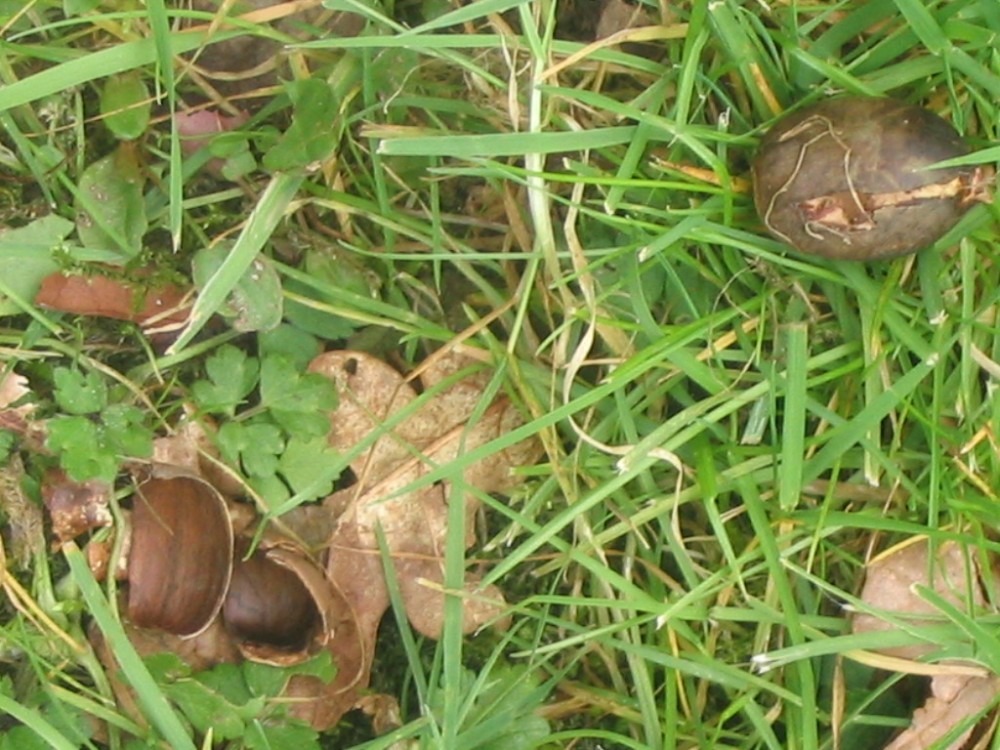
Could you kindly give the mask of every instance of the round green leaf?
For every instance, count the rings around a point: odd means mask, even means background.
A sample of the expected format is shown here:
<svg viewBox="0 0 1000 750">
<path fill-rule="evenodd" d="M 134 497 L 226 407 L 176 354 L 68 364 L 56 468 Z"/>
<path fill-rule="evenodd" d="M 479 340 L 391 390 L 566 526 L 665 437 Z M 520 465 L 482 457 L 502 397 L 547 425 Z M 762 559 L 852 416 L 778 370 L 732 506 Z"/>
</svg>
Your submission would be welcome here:
<svg viewBox="0 0 1000 750">
<path fill-rule="evenodd" d="M 148 90 L 140 74 L 135 70 L 109 78 L 102 89 L 100 99 L 100 110 L 106 125 L 117 138 L 124 140 L 131 140 L 139 137 L 146 131 L 150 119 L 151 101 Z"/>
</svg>

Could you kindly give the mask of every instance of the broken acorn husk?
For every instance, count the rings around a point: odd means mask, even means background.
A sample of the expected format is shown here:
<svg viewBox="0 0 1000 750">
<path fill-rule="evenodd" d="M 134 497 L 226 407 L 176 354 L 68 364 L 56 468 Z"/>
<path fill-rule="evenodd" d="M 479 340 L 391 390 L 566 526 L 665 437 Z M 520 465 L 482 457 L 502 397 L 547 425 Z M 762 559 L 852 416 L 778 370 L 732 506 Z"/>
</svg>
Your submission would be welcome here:
<svg viewBox="0 0 1000 750">
<path fill-rule="evenodd" d="M 225 500 L 212 486 L 197 477 L 169 468 L 159 468 L 150 478 L 138 484 L 133 505 L 131 537 L 128 561 L 128 619 L 139 627 L 156 628 L 181 636 L 194 636 L 206 628 L 219 612 L 230 583 L 234 545 L 233 534 Z"/>
<path fill-rule="evenodd" d="M 323 647 L 331 633 L 334 592 L 323 570 L 297 543 L 276 534 L 266 533 L 254 549 L 248 535 L 254 532 L 237 503 L 231 507 L 213 485 L 179 467 L 157 464 L 151 477 L 138 485 L 131 515 L 131 532 L 128 536 L 128 620 L 137 627 L 163 631 L 186 638 L 197 636 L 218 619 L 234 645 L 246 659 L 284 665 L 302 662 Z"/>
<path fill-rule="evenodd" d="M 315 654 L 330 637 L 334 598 L 330 584 L 321 568 L 296 545 L 286 540 L 265 537 L 249 555 L 250 543 L 247 539 L 238 539 L 236 549 L 237 554 L 231 583 L 223 605 L 222 616 L 227 630 L 234 639 L 243 656 L 254 661 L 283 665 L 297 663 Z"/>
<path fill-rule="evenodd" d="M 948 122 L 927 110 L 892 99 L 853 95 L 831 98 L 783 117 L 765 135 L 752 166 L 755 205 L 769 232 L 801 252 L 832 258 L 868 260 L 888 258 L 916 251 L 930 245 L 955 224 L 972 204 L 989 200 L 986 171 L 976 166 L 927 170 L 930 165 L 968 153 L 968 147 Z"/>
</svg>

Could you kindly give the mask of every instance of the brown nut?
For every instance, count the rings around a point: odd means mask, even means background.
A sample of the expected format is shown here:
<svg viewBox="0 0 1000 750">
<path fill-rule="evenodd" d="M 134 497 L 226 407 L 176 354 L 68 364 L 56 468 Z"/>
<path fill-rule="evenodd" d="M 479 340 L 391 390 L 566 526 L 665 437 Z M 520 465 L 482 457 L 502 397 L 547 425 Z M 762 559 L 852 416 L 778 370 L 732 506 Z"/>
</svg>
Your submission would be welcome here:
<svg viewBox="0 0 1000 750">
<path fill-rule="evenodd" d="M 779 120 L 764 137 L 753 164 L 754 202 L 769 232 L 800 251 L 832 258 L 870 260 L 887 258 L 919 250 L 933 242 L 952 227 L 974 202 L 988 200 L 985 171 L 974 167 L 925 170 L 931 164 L 968 153 L 968 148 L 949 123 L 927 110 L 887 98 L 842 95 L 795 112 Z"/>
<path fill-rule="evenodd" d="M 194 476 L 168 468 L 159 468 L 151 478 L 139 484 L 134 501 L 131 543 L 128 559 L 128 619 L 138 627 L 155 628 L 186 637 L 197 635 L 207 627 L 219 612 L 231 578 L 234 546 L 233 535 L 225 500 L 210 484 Z"/>
</svg>

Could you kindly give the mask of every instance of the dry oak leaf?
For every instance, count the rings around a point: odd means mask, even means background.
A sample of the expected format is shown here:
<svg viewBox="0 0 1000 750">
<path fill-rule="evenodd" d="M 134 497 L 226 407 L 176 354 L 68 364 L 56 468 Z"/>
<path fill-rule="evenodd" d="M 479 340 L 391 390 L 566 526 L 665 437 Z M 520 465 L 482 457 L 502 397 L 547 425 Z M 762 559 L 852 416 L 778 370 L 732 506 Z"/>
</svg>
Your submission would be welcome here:
<svg viewBox="0 0 1000 750">
<path fill-rule="evenodd" d="M 992 559 L 985 571 L 974 549 L 953 540 L 933 547 L 933 557 L 927 537 L 917 537 L 895 546 L 873 559 L 866 568 L 866 580 L 860 598 L 872 608 L 884 610 L 916 626 L 930 624 L 941 617 L 940 611 L 916 593 L 915 586 L 928 587 L 946 601 L 964 611 L 970 606 L 982 612 L 994 598 L 1000 582 L 996 562 Z M 934 675 L 931 682 L 931 694 L 923 706 L 914 712 L 911 726 L 892 741 L 884 750 L 927 750 L 971 716 L 981 714 L 995 704 L 1000 690 L 1000 678 L 992 675 L 961 674 L 947 671 L 949 664 L 943 661 L 940 673 Z M 879 654 L 904 660 L 918 660 L 931 654 L 936 649 L 932 643 L 877 649 Z M 887 632 L 897 629 L 891 622 L 868 613 L 857 613 L 853 621 L 854 633 Z M 966 750 L 970 738 L 980 722 L 963 730 L 948 746 L 946 750 Z M 893 665 L 902 666 L 907 662 L 895 661 Z"/>
<path fill-rule="evenodd" d="M 475 361 L 450 352 L 434 355 L 420 367 L 422 398 L 401 374 L 382 361 L 363 352 L 341 351 L 321 354 L 309 367 L 337 383 L 339 407 L 331 413 L 331 446 L 348 454 L 364 447 L 349 464 L 358 481 L 326 499 L 325 505 L 337 519 L 329 538 L 328 577 L 348 605 L 342 613 L 329 646 L 339 671 L 333 683 L 325 688 L 309 677 L 294 678 L 292 687 L 305 701 L 297 706 L 299 714 L 318 728 L 330 727 L 357 702 L 368 682 L 378 625 L 390 602 L 376 534 L 380 528 L 390 552 L 407 615 L 416 630 L 433 638 L 441 635 L 444 607 L 443 562 L 449 503 L 454 491 L 449 482 L 428 483 L 421 479 L 429 472 L 523 424 L 519 415 L 506 398 L 495 399 L 473 420 L 483 396 L 487 374 L 468 370 Z M 500 492 L 513 486 L 511 468 L 536 461 L 541 451 L 534 440 L 527 440 L 464 468 L 462 483 L 483 492 Z M 475 576 L 468 575 L 463 590 L 465 632 L 502 618 L 505 605 L 501 592 L 494 586 L 480 587 Z M 471 491 L 465 491 L 466 515 L 465 541 L 468 547 L 474 541 L 472 517 L 478 505 Z"/>
<path fill-rule="evenodd" d="M 996 571 L 989 571 L 989 579 L 983 575 L 975 550 L 954 541 L 947 541 L 935 547 L 932 561 L 927 538 L 918 537 L 895 546 L 872 559 L 866 567 L 866 579 L 860 598 L 873 609 L 883 609 L 915 626 L 928 625 L 941 621 L 941 613 L 930 603 L 919 596 L 913 587 L 920 585 L 932 589 L 947 602 L 964 611 L 970 603 L 975 609 L 985 609 L 987 602 L 997 600 L 986 592 L 985 585 L 998 592 Z M 853 631 L 857 633 L 895 631 L 897 626 L 887 620 L 868 613 L 857 613 L 853 620 Z M 915 644 L 882 649 L 878 653 L 903 659 L 918 660 L 934 651 L 933 644 Z"/>
<path fill-rule="evenodd" d="M 932 694 L 922 707 L 914 712 L 911 726 L 893 740 L 884 750 L 928 750 L 951 731 L 970 717 L 981 714 L 995 704 L 1000 688 L 1000 678 L 995 677 L 955 676 L 940 675 L 932 679 Z M 947 750 L 967 750 L 968 742 L 977 726 L 973 725 L 964 730 L 947 746 Z"/>
</svg>

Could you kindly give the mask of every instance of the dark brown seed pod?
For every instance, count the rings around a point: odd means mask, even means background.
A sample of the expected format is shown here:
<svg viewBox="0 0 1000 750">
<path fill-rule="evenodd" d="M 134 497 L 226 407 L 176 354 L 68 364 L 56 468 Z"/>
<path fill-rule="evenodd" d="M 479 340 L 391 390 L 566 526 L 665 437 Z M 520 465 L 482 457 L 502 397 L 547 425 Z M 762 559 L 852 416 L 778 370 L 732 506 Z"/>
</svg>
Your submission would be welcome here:
<svg viewBox="0 0 1000 750">
<path fill-rule="evenodd" d="M 844 96 L 823 101 L 782 118 L 764 137 L 752 167 L 755 207 L 771 233 L 800 251 L 832 258 L 870 260 L 888 258 L 925 248 L 952 227 L 974 202 L 989 200 L 983 169 L 972 167 L 925 170 L 931 164 L 968 153 L 967 146 L 947 122 L 927 110 L 887 98 Z"/>
<path fill-rule="evenodd" d="M 128 559 L 128 619 L 138 627 L 157 628 L 180 636 L 194 636 L 206 628 L 219 612 L 231 578 L 233 559 L 233 534 L 225 501 L 220 494 L 205 481 L 172 469 L 163 468 L 138 486 L 133 506 L 131 540 Z"/>
</svg>

